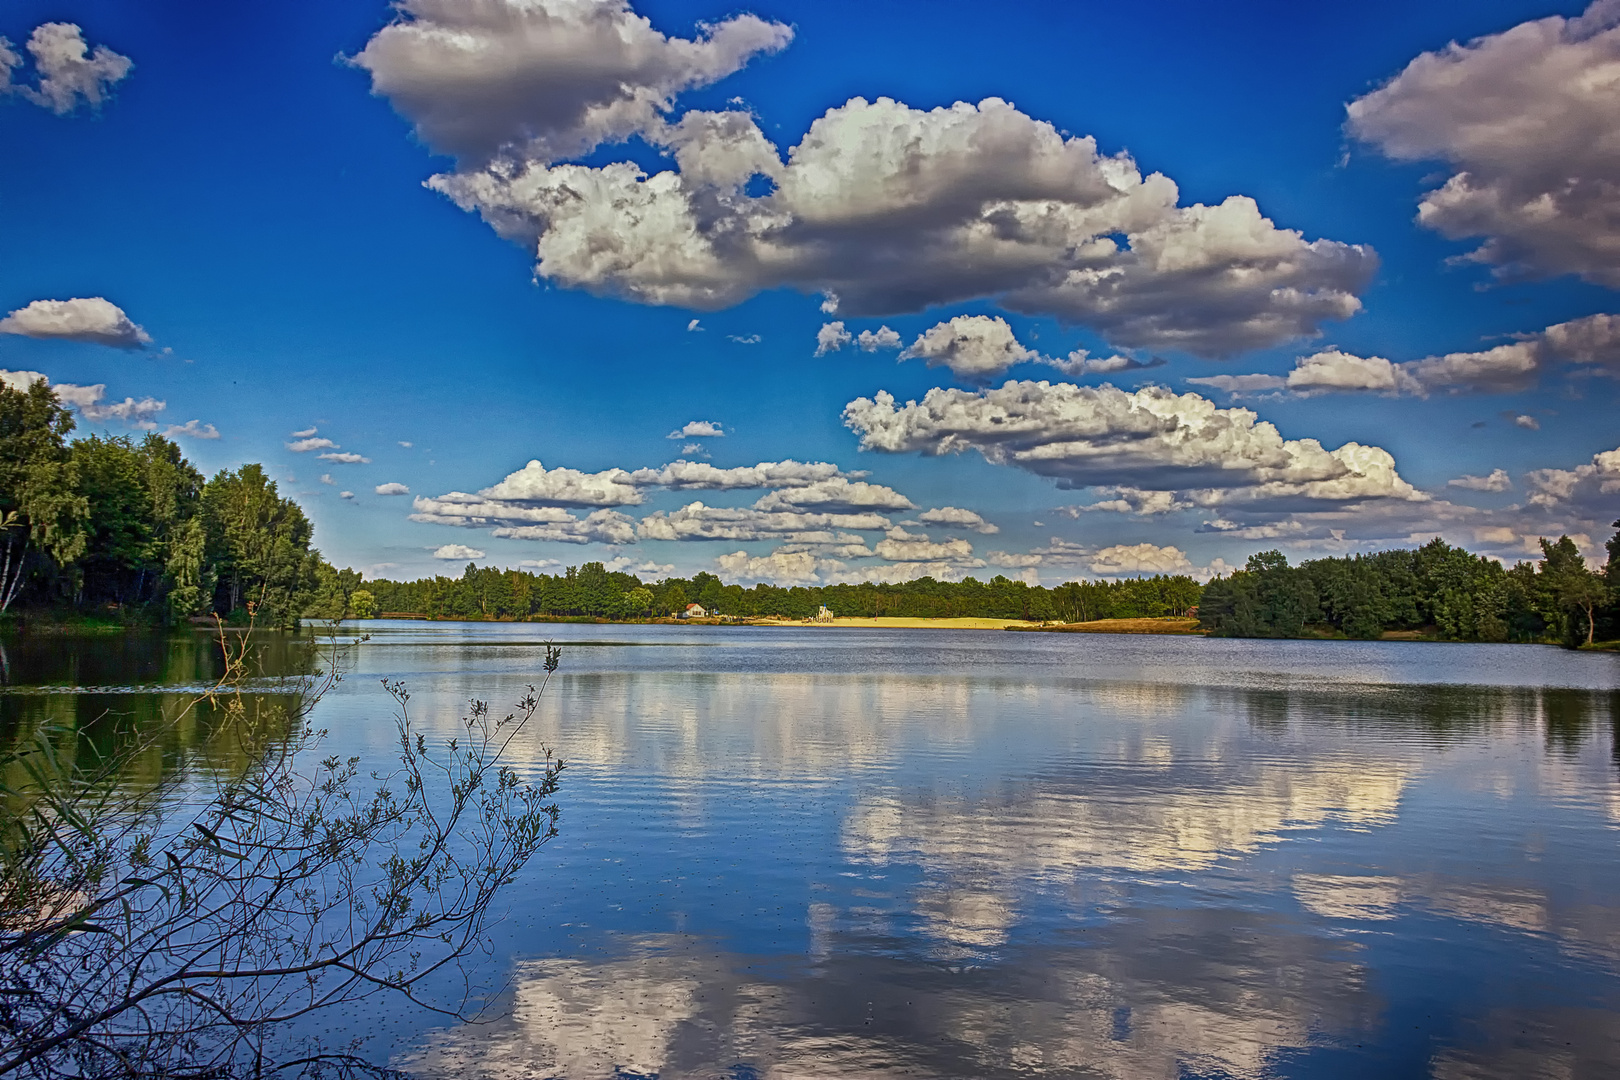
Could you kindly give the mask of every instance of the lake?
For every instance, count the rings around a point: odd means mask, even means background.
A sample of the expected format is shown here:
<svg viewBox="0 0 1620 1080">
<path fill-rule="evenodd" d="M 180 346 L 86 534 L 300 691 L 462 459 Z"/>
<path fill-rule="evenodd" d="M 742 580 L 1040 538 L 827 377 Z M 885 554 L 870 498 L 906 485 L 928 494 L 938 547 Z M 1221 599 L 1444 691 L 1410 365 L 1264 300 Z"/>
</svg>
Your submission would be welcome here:
<svg viewBox="0 0 1620 1080">
<path fill-rule="evenodd" d="M 539 677 L 543 640 L 562 643 L 564 659 L 518 752 L 532 758 L 548 745 L 566 759 L 560 832 L 513 885 L 487 974 L 509 982 L 502 1019 L 473 1028 L 378 1004 L 322 1021 L 328 1032 L 370 1035 L 368 1054 L 425 1077 L 905 1077 L 1609 1077 L 1620 1065 L 1620 657 L 1531 646 L 1233 640 L 962 631 L 376 622 L 344 682 L 316 708 L 336 750 L 386 762 L 393 730 L 380 678 L 405 680 L 418 718 L 448 733 L 471 697 L 505 708 Z M 148 714 L 207 681 L 214 659 L 202 638 L 7 641 L 0 718 L 9 730 L 47 717 L 86 721 L 108 709 Z"/>
</svg>

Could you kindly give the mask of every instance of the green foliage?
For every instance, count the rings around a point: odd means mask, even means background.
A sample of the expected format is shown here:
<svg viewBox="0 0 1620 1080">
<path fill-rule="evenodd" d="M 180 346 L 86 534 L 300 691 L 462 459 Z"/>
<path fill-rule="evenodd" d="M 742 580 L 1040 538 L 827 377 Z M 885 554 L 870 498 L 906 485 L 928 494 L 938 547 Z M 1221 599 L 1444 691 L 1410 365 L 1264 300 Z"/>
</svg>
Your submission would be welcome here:
<svg viewBox="0 0 1620 1080">
<path fill-rule="evenodd" d="M 1604 575 L 1590 571 L 1575 544 L 1566 535 L 1554 543 L 1541 539 L 1544 558 L 1540 564 L 1541 594 L 1543 607 L 1552 609 L 1548 624 L 1558 626 L 1560 641 L 1566 645 L 1593 644 L 1597 610 L 1610 602 L 1611 594 Z"/>
<path fill-rule="evenodd" d="M 279 496 L 276 485 L 257 464 L 247 464 L 234 472 L 222 470 L 204 486 L 201 501 L 211 563 L 218 569 L 214 610 L 231 614 L 253 603 L 260 624 L 285 628 L 294 625 L 309 604 L 316 599 L 320 556 L 309 548 L 313 528 L 297 503 Z"/>
<path fill-rule="evenodd" d="M 323 562 L 317 562 L 315 569 L 316 583 L 315 595 L 303 608 L 304 617 L 325 620 L 339 620 L 353 616 L 354 598 L 362 581 L 361 574 L 351 569 L 338 570 Z M 374 599 L 367 593 L 368 600 Z"/>
<path fill-rule="evenodd" d="M 1312 576 L 1307 567 L 1290 567 L 1282 553 L 1270 551 L 1251 555 L 1243 571 L 1236 571 L 1226 579 L 1217 579 L 1206 586 L 1199 608 L 1200 624 L 1219 636 L 1276 638 L 1301 637 L 1306 624 L 1319 616 L 1321 610 Z M 1357 593 L 1355 603 L 1366 601 Z"/>
<path fill-rule="evenodd" d="M 1112 581 L 1070 582 L 1048 591 L 1052 614 L 1044 617 L 1070 622 L 1117 618 L 1150 618 L 1185 615 L 1199 606 L 1203 587 L 1185 575 L 1154 575 L 1153 577 Z"/>
<path fill-rule="evenodd" d="M 4 548 L 0 555 L 0 610 L 8 608 L 37 558 L 46 559 L 51 569 L 73 563 L 85 550 L 89 500 L 78 491 L 77 471 L 64 439 L 74 428 L 74 420 L 42 379 L 22 391 L 0 385 L 0 520 L 4 533 Z"/>
<path fill-rule="evenodd" d="M 1602 575 L 1589 571 L 1575 543 L 1564 536 L 1555 542 L 1542 540 L 1544 558 L 1539 565 L 1523 562 L 1511 568 L 1435 539 L 1419 549 L 1313 560 L 1291 568 L 1279 553 L 1267 552 L 1251 557 L 1245 569 L 1206 585 L 1199 609 L 1201 625 L 1217 635 L 1243 637 L 1299 637 L 1314 626 L 1315 632 L 1357 638 L 1377 638 L 1387 632 L 1416 632 L 1439 639 L 1462 641 L 1550 641 L 1572 646 L 1592 640 L 1615 596 Z"/>
<path fill-rule="evenodd" d="M 257 608 L 259 626 L 291 627 L 306 614 L 327 614 L 335 603 L 341 616 L 360 582 L 358 573 L 329 568 L 311 547 L 312 527 L 299 505 L 280 495 L 258 464 L 221 472 L 207 483 L 174 442 L 153 433 L 141 438 L 93 435 L 68 443 L 74 420 L 46 384 L 37 381 L 24 391 L 0 388 L 0 611 L 21 595 L 24 605 L 72 614 L 169 622 L 214 613 L 243 622 L 249 603 Z"/>
<path fill-rule="evenodd" d="M 791 587 L 727 584 L 711 573 L 644 583 L 632 575 L 607 571 L 602 563 L 588 563 L 554 576 L 468 565 L 460 578 L 438 577 L 411 582 L 369 581 L 377 611 L 417 614 L 440 618 L 633 618 L 674 616 L 695 600 L 710 612 L 735 617 L 809 618 L 824 604 L 841 616 L 968 617 L 1078 621 L 1098 618 L 1182 615 L 1196 607 L 1202 587 L 1190 578 L 1165 576 L 1110 582 L 1075 582 L 1051 590 L 999 576 L 985 583 L 971 577 L 955 584 L 925 577 L 906 583 Z"/>
</svg>

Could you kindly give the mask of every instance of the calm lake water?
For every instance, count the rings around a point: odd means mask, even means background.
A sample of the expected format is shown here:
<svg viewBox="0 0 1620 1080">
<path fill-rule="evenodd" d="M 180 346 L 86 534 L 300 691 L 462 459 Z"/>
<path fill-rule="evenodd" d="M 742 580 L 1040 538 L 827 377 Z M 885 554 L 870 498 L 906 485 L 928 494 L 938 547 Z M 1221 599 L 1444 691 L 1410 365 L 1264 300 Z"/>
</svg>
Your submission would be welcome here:
<svg viewBox="0 0 1620 1080">
<path fill-rule="evenodd" d="M 470 697 L 509 705 L 538 674 L 545 638 L 564 644 L 563 665 L 522 745 L 528 756 L 549 745 L 566 758 L 561 831 L 517 881 L 489 963 L 491 980 L 511 979 L 504 1018 L 472 1029 L 377 1005 L 327 1021 L 332 1032 L 371 1035 L 370 1054 L 426 1077 L 770 1077 L 1614 1077 L 1620 1065 L 1620 657 L 1527 647 L 958 632 L 375 622 L 347 680 L 317 708 L 337 750 L 387 759 L 392 728 L 379 678 L 406 680 L 418 718 L 448 733 Z M 213 670 L 206 643 L 136 640 L 7 644 L 0 723 L 159 709 Z"/>
</svg>

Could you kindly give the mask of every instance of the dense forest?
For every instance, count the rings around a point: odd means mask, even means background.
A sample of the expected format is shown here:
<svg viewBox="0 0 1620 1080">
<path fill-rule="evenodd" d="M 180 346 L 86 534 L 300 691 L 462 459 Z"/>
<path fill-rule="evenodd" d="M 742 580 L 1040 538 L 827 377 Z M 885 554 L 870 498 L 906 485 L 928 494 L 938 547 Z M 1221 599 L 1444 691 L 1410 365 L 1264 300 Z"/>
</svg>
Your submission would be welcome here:
<svg viewBox="0 0 1620 1080">
<path fill-rule="evenodd" d="M 43 381 L 22 391 L 0 385 L 0 613 L 14 608 L 113 614 L 123 621 L 167 624 L 212 614 L 241 622 L 252 608 L 262 626 L 296 627 L 300 619 L 402 614 L 450 619 L 665 618 L 696 602 L 715 616 L 805 618 L 825 608 L 841 616 L 983 617 L 1071 623 L 1102 619 L 1197 615 L 1201 627 L 1218 636 L 1376 638 L 1388 633 L 1466 641 L 1556 642 L 1571 646 L 1620 638 L 1620 531 L 1609 542 L 1606 569 L 1590 571 L 1572 540 L 1542 541 L 1543 559 L 1509 566 L 1436 540 L 1418 549 L 1309 560 L 1293 567 L 1280 552 L 1256 553 L 1242 570 L 1203 586 L 1185 575 L 1068 583 L 1047 588 L 1005 578 L 795 586 L 727 584 L 711 573 L 646 582 L 593 561 L 554 575 L 468 565 L 460 576 L 362 582 L 359 573 L 332 568 L 311 545 L 313 528 L 303 511 L 254 463 L 205 479 L 173 442 L 157 434 L 134 438 L 93 435 L 71 441 L 73 418 Z"/>
<path fill-rule="evenodd" d="M 1591 571 L 1572 540 L 1541 541 L 1543 559 L 1507 567 L 1436 539 L 1418 549 L 1310 560 L 1293 567 L 1275 550 L 1250 556 L 1245 569 L 1212 581 L 1204 588 L 1199 607 L 1200 626 L 1222 636 L 1290 638 L 1308 636 L 1379 637 L 1386 633 L 1419 633 L 1448 640 L 1499 642 L 1556 642 L 1570 647 L 1620 637 L 1620 533 L 1607 543 L 1608 559 L 1603 572 Z"/>
<path fill-rule="evenodd" d="M 312 526 L 297 502 L 283 497 L 258 464 L 204 478 L 172 441 L 153 433 L 139 439 L 93 435 L 68 442 L 75 421 L 41 380 L 23 391 L 0 386 L 0 611 L 27 608 L 116 614 L 123 620 L 166 624 L 209 613 L 243 619 L 250 604 L 262 625 L 293 627 L 302 616 L 339 612 L 360 575 L 331 568 L 311 546 Z"/>
</svg>

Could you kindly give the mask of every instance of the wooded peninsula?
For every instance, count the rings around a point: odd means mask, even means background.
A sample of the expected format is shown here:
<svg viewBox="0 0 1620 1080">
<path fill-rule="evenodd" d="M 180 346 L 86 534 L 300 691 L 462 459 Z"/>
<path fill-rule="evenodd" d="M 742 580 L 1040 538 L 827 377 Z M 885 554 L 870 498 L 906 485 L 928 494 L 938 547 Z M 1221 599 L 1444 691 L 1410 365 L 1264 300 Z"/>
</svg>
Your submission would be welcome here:
<svg viewBox="0 0 1620 1080">
<path fill-rule="evenodd" d="M 1589 645 L 1620 638 L 1620 530 L 1608 543 L 1605 569 L 1593 572 L 1572 540 L 1541 541 L 1542 559 L 1509 566 L 1435 539 L 1420 548 L 1321 558 L 1293 565 L 1275 550 L 1252 555 L 1244 569 L 1203 584 L 1184 574 L 1064 583 L 1050 588 L 1005 578 L 793 586 L 728 584 L 709 572 L 648 582 L 593 561 L 552 574 L 468 565 L 459 577 L 363 581 L 359 572 L 332 567 L 312 545 L 313 527 L 301 507 L 254 463 L 205 478 L 168 438 L 91 435 L 70 441 L 74 418 L 42 381 L 20 390 L 0 386 L 0 607 L 6 628 L 68 623 L 164 627 L 212 616 L 294 630 L 303 620 L 394 616 L 453 619 L 644 621 L 682 615 L 694 603 L 710 618 L 805 620 L 827 611 L 848 617 L 979 618 L 1067 624 L 1196 615 L 1198 628 L 1218 636 L 1377 638 L 1392 634 L 1441 640 Z"/>
</svg>

